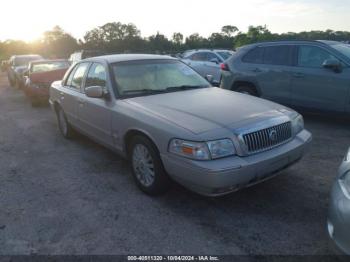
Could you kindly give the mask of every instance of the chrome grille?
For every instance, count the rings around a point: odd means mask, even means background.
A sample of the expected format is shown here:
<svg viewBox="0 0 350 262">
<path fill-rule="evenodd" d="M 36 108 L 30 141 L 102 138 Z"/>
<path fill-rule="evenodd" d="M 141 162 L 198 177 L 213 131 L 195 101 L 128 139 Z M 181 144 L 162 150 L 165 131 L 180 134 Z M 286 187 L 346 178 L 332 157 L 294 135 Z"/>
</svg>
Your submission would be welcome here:
<svg viewBox="0 0 350 262">
<path fill-rule="evenodd" d="M 287 122 L 282 124 L 274 126 L 243 135 L 243 139 L 249 153 L 254 153 L 269 149 L 279 145 L 289 140 L 292 136 L 291 126 L 291 122 Z"/>
</svg>

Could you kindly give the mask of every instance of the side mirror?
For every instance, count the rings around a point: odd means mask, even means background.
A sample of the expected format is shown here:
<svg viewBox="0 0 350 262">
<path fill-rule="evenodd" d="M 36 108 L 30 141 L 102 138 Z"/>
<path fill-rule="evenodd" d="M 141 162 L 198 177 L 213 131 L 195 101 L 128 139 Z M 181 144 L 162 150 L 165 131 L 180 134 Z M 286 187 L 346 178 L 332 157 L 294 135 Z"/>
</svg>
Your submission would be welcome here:
<svg viewBox="0 0 350 262">
<path fill-rule="evenodd" d="M 342 68 L 341 62 L 339 60 L 335 59 L 328 59 L 324 61 L 322 65 L 324 68 L 332 70 L 336 72 L 340 72 Z"/>
<path fill-rule="evenodd" d="M 219 64 L 219 60 L 217 58 L 213 58 L 209 60 L 211 61 L 210 62 L 217 64 Z"/>
<path fill-rule="evenodd" d="M 206 75 L 205 79 L 211 84 L 213 84 L 214 80 L 214 77 L 211 75 Z"/>
<path fill-rule="evenodd" d="M 91 86 L 86 88 L 85 87 L 85 92 L 86 96 L 93 98 L 101 98 L 105 97 L 106 93 L 104 90 L 104 88 L 100 86 Z"/>
</svg>

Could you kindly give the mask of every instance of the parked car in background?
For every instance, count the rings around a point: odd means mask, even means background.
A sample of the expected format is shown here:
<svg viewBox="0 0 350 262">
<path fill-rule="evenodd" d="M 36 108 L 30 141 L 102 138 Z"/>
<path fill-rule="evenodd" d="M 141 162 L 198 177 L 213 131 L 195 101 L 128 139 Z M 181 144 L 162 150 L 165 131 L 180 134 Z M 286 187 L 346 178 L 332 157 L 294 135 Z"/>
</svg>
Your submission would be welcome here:
<svg viewBox="0 0 350 262">
<path fill-rule="evenodd" d="M 16 86 L 14 87 L 20 88 L 23 86 L 24 82 L 23 73 L 27 70 L 28 66 L 31 61 L 42 60 L 43 58 L 42 56 L 33 54 L 35 55 L 15 55 L 10 58 L 7 72 L 9 81 L 11 86 Z"/>
<path fill-rule="evenodd" d="M 70 64 L 74 64 L 84 59 L 92 57 L 101 56 L 106 54 L 105 52 L 98 50 L 81 50 L 76 52 L 75 52 L 70 56 L 69 61 L 72 63 Z"/>
<path fill-rule="evenodd" d="M 339 113 L 350 112 L 350 46 L 339 42 L 331 41 L 279 41 L 275 42 L 260 43 L 246 46 L 239 49 L 236 54 L 226 61 L 222 68 L 222 76 L 221 87 L 227 89 L 265 98 L 285 105 L 310 110 L 338 112 Z"/>
<path fill-rule="evenodd" d="M 303 118 L 297 112 L 269 101 L 213 87 L 194 70 L 177 59 L 166 56 L 152 55 L 115 55 L 91 58 L 79 62 L 68 71 L 63 81 L 54 82 L 50 89 L 50 103 L 56 114 L 60 131 L 67 138 L 71 137 L 74 129 L 81 132 L 125 157 L 130 159 L 135 180 L 140 189 L 149 194 L 156 194 L 166 191 L 171 177 L 188 188 L 203 195 L 215 196 L 229 193 L 273 177 L 276 173 L 298 161 L 302 156 L 311 137 L 310 133 L 304 129 Z"/>
<path fill-rule="evenodd" d="M 49 88 L 52 82 L 62 79 L 64 75 L 70 66 L 70 62 L 68 60 L 59 59 L 55 60 L 41 60 L 29 63 L 28 69 L 24 74 L 25 82 L 24 86 L 24 90 L 26 94 L 30 99 L 33 106 L 35 106 L 43 102 L 47 102 L 49 97 Z"/>
<path fill-rule="evenodd" d="M 201 75 L 204 77 L 210 75 L 213 77 L 212 81 L 214 85 L 218 86 L 220 82 L 221 77 L 220 64 L 222 63 L 234 54 L 233 50 L 215 49 L 197 49 L 195 50 L 189 50 L 183 53 L 182 57 L 182 61 L 189 65 L 194 69 Z"/>
<path fill-rule="evenodd" d="M 328 231 L 331 238 L 339 249 L 346 254 L 350 256 L 350 148 L 345 157 L 343 162 L 339 168 L 338 175 L 332 189 L 328 220 Z"/>
</svg>

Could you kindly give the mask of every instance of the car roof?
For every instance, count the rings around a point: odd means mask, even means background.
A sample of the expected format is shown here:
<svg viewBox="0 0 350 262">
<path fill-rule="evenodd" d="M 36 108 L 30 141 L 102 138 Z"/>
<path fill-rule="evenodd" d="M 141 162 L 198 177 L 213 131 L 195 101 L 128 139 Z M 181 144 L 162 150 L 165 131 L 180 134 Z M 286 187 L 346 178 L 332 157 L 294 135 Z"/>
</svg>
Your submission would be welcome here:
<svg viewBox="0 0 350 262">
<path fill-rule="evenodd" d="M 83 49 L 81 50 L 77 50 L 74 52 L 73 53 L 73 54 L 78 53 L 89 52 L 96 53 L 94 52 L 99 53 L 105 53 L 104 51 L 96 49 Z"/>
<path fill-rule="evenodd" d="M 43 57 L 41 55 L 35 54 L 30 54 L 26 55 L 14 55 L 13 57 L 17 58 L 28 57 Z"/>
<path fill-rule="evenodd" d="M 329 45 L 344 44 L 346 44 L 341 42 L 329 40 L 318 40 L 317 42 L 323 43 Z"/>
<path fill-rule="evenodd" d="M 188 53 L 201 52 L 205 51 L 206 52 L 220 52 L 225 51 L 234 52 L 233 50 L 227 49 L 207 49 L 204 48 L 200 49 L 193 49 L 184 51 L 184 53 Z"/>
<path fill-rule="evenodd" d="M 261 42 L 250 44 L 241 47 L 252 47 L 266 45 L 271 45 L 288 44 L 297 44 L 308 43 L 308 44 L 312 43 L 324 45 L 331 45 L 338 44 L 341 42 L 326 40 L 277 40 L 275 41 L 271 41 Z"/>
<path fill-rule="evenodd" d="M 172 57 L 163 55 L 143 54 L 119 54 L 115 55 L 108 55 L 93 57 L 85 59 L 81 61 L 97 61 L 95 62 L 101 61 L 109 63 L 113 63 L 129 61 L 146 60 L 157 60 L 161 59 L 168 60 L 176 60 L 178 59 Z"/>
<path fill-rule="evenodd" d="M 32 64 L 37 64 L 51 62 L 65 62 L 69 63 L 70 62 L 66 59 L 46 59 L 42 60 L 38 60 L 30 62 Z"/>
</svg>

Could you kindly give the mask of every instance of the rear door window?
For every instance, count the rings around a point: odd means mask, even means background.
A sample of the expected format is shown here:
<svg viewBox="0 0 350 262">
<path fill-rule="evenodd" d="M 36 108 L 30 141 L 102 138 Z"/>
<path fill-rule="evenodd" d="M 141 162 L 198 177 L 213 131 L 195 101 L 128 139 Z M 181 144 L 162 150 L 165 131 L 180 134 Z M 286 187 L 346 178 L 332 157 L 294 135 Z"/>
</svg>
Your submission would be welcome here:
<svg viewBox="0 0 350 262">
<path fill-rule="evenodd" d="M 281 45 L 279 46 L 268 46 L 264 48 L 264 59 L 263 63 L 265 64 L 276 65 L 292 65 L 293 51 L 293 46 L 289 45 Z"/>
<path fill-rule="evenodd" d="M 259 64 L 263 63 L 264 48 L 262 47 L 257 47 L 249 51 L 248 52 L 243 58 L 242 61 L 248 63 L 254 63 Z"/>
</svg>

